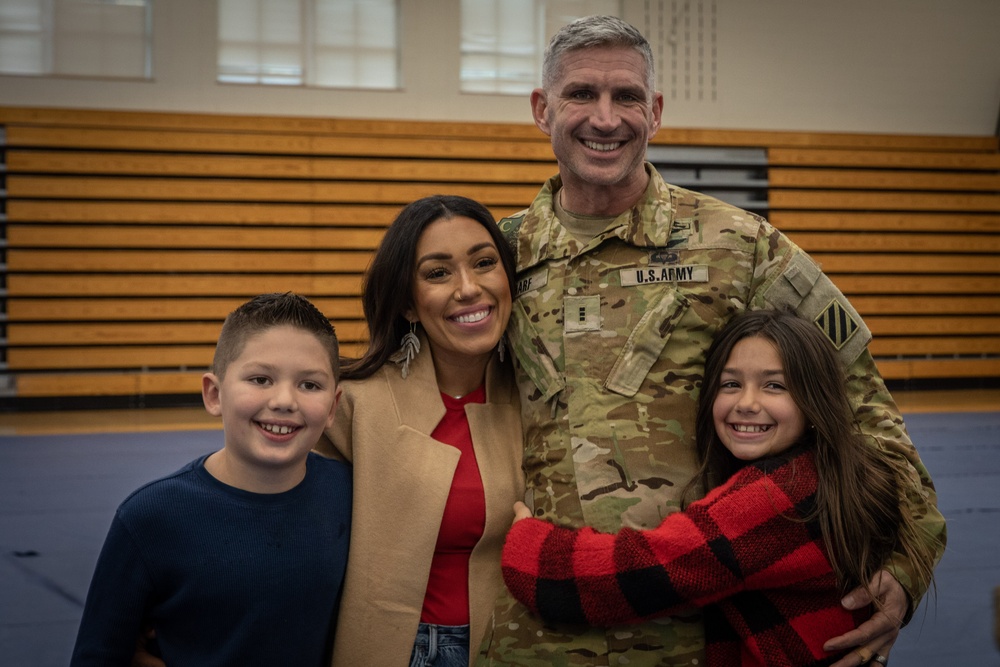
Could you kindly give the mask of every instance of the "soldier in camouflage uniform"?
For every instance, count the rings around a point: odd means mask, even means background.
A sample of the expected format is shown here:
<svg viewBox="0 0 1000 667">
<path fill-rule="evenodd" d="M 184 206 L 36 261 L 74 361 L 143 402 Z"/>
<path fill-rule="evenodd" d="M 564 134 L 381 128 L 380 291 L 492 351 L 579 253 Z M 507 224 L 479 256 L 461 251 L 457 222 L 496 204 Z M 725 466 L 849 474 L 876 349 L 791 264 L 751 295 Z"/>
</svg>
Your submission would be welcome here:
<svg viewBox="0 0 1000 667">
<path fill-rule="evenodd" d="M 547 182 L 529 209 L 500 223 L 518 252 L 518 286 L 508 336 L 516 357 L 524 427 L 527 500 L 535 515 L 561 525 L 615 532 L 623 526 L 650 529 L 679 507 L 679 493 L 696 472 L 695 416 L 705 354 L 715 332 L 740 310 L 786 306 L 818 324 L 838 349 L 846 365 L 858 423 L 889 456 L 906 458 L 913 469 L 906 510 L 919 517 L 939 558 L 946 533 L 931 480 L 909 440 L 901 418 L 866 348 L 870 335 L 861 318 L 808 255 L 760 217 L 700 194 L 666 184 L 644 158 L 646 142 L 659 127 L 663 96 L 653 92 L 651 57 L 645 40 L 630 26 L 611 17 L 593 17 L 572 23 L 555 37 L 547 52 L 542 88 L 531 94 L 535 123 L 551 137 L 561 173 Z M 498 601 L 478 665 L 705 666 L 704 639 L 700 612 L 611 629 L 547 626 L 506 593 Z M 888 606 L 836 648 L 861 644 L 885 656 L 898 631 L 900 617 L 910 614 L 929 584 L 918 580 L 900 557 L 885 566 L 892 573 L 879 588 Z M 852 652 L 837 665 L 860 665 L 861 657 Z"/>
</svg>

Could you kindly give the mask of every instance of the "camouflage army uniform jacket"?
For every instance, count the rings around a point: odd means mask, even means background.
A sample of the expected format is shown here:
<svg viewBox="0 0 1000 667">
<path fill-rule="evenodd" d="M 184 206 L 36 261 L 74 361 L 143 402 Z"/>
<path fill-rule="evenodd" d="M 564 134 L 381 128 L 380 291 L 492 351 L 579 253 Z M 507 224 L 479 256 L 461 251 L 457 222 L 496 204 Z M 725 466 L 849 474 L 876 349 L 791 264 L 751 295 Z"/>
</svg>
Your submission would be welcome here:
<svg viewBox="0 0 1000 667">
<path fill-rule="evenodd" d="M 562 182 L 557 175 L 547 182 L 528 210 L 499 222 L 518 254 L 518 286 L 507 337 L 515 353 L 525 439 L 524 463 L 528 498 L 536 516 L 573 528 L 584 526 L 611 533 L 624 526 L 650 530 L 679 507 L 679 495 L 696 471 L 695 416 L 705 354 L 716 331 L 740 310 L 790 306 L 829 335 L 847 365 L 857 422 L 891 455 L 908 459 L 913 472 L 907 501 L 929 533 L 944 542 L 944 526 L 931 481 L 906 433 L 903 422 L 866 348 L 871 335 L 858 314 L 809 256 L 762 218 L 701 194 L 669 185 L 647 164 L 650 181 L 644 197 L 586 244 L 577 241 L 555 217 L 552 201 Z M 477 665 L 705 665 L 704 633 L 698 612 L 608 629 L 545 625 L 506 592 L 498 601 Z M 892 568 L 916 605 L 928 583 L 915 581 L 902 558 Z"/>
</svg>

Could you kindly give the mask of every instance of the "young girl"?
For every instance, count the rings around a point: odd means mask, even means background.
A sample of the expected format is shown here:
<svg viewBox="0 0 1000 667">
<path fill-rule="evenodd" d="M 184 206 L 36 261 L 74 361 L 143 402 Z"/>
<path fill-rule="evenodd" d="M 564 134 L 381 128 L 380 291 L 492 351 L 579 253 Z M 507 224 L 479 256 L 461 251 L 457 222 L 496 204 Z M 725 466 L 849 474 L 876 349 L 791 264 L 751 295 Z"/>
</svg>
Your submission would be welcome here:
<svg viewBox="0 0 1000 667">
<path fill-rule="evenodd" d="M 513 595 L 548 621 L 602 626 L 632 623 L 694 605 L 704 606 L 709 665 L 829 665 L 839 657 L 823 651 L 824 641 L 852 630 L 872 612 L 847 612 L 839 602 L 847 590 L 867 584 L 894 550 L 908 556 L 929 583 L 934 563 L 908 514 L 900 512 L 899 482 L 893 464 L 864 441 L 853 422 L 841 366 L 830 343 L 813 324 L 783 311 L 752 311 L 737 316 L 719 335 L 708 352 L 697 422 L 697 442 L 702 468 L 685 493 L 686 497 L 702 486 L 713 491 L 647 532 L 624 528 L 616 536 L 585 529 L 569 530 L 532 518 L 516 521 L 507 538 L 502 561 L 505 582 Z M 519 506 L 518 519 L 528 516 L 527 508 Z"/>
</svg>

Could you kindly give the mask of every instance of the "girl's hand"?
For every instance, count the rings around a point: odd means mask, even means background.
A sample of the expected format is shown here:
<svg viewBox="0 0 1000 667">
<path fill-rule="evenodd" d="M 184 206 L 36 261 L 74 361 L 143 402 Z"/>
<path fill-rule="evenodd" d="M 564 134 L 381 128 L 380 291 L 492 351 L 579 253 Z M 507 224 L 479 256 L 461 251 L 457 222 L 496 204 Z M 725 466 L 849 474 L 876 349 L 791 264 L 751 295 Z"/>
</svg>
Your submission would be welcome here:
<svg viewBox="0 0 1000 667">
<path fill-rule="evenodd" d="M 529 508 L 522 502 L 518 501 L 514 503 L 513 507 L 515 515 L 514 523 L 523 519 L 531 518 L 532 514 Z"/>
</svg>

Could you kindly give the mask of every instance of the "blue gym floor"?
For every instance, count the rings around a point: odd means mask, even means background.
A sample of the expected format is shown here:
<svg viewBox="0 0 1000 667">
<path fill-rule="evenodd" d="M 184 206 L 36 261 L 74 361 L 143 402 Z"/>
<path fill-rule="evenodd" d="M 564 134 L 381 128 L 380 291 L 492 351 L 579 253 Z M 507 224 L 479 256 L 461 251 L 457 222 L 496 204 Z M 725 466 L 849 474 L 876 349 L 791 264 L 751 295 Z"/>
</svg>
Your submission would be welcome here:
<svg viewBox="0 0 1000 667">
<path fill-rule="evenodd" d="M 222 433 L 217 430 L 0 437 L 0 667 L 66 667 L 69 658 L 92 571 L 114 509 L 125 496 L 142 483 L 174 470 L 191 459 L 221 447 Z M 937 574 L 937 594 L 926 598 L 909 626 L 903 630 L 890 657 L 895 667 L 1000 666 L 1000 654 L 993 638 L 992 591 L 1000 579 L 1000 412 L 914 414 L 906 417 L 909 431 L 937 485 L 940 508 L 948 520 L 949 544 Z"/>
</svg>

